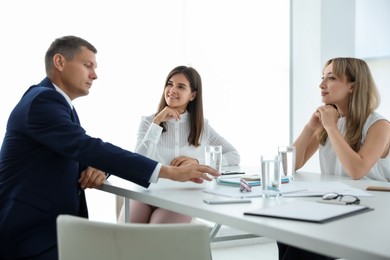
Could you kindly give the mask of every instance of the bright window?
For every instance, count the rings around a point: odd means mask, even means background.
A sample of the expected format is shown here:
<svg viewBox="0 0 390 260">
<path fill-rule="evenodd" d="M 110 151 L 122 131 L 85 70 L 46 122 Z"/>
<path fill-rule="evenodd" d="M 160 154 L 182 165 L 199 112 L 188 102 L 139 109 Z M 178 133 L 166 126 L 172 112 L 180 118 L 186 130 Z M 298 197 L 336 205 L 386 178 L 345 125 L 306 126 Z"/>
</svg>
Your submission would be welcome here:
<svg viewBox="0 0 390 260">
<path fill-rule="evenodd" d="M 58 37 L 71 34 L 87 39 L 97 48 L 98 76 L 88 96 L 74 100 L 82 124 L 88 133 L 128 149 L 134 149 L 140 116 L 155 113 L 162 92 L 165 77 L 172 68 L 178 65 L 191 65 L 199 71 L 203 79 L 205 116 L 213 127 L 240 151 L 243 165 L 258 166 L 260 155 L 277 153 L 277 145 L 286 145 L 289 141 L 289 0 L 260 1 L 256 0 L 200 0 L 94 1 L 90 0 L 78 1 L 21 0 L 17 1 L 3 1 L 0 5 L 0 17 L 2 41 L 0 51 L 0 70 L 2 74 L 2 84 L 0 98 L 0 127 L 1 143 L 9 113 L 27 88 L 44 78 L 44 55 L 51 42 Z M 109 211 L 100 198 L 96 205 L 101 218 Z M 95 205 L 91 201 L 91 217 L 94 218 Z"/>
</svg>

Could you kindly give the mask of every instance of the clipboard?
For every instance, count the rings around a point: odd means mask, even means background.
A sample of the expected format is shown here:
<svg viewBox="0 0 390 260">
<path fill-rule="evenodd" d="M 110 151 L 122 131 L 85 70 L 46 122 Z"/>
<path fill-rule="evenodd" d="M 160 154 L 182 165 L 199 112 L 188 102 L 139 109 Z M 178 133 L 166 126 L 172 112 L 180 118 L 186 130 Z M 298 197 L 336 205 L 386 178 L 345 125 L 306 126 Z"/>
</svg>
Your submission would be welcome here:
<svg viewBox="0 0 390 260">
<path fill-rule="evenodd" d="M 286 203 L 266 208 L 262 208 L 254 211 L 244 212 L 244 215 L 285 219 L 302 221 L 316 223 L 326 223 L 338 219 L 373 210 L 367 206 L 361 205 L 344 205 L 330 204 L 320 203 L 313 201 L 298 200 L 288 203 Z"/>
</svg>

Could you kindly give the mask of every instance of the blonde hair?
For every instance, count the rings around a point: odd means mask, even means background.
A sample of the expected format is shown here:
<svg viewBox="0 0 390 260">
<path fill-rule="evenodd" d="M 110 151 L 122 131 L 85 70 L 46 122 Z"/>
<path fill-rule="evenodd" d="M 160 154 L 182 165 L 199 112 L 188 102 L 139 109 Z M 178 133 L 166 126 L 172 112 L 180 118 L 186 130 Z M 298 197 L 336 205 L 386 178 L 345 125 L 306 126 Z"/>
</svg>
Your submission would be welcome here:
<svg viewBox="0 0 390 260">
<path fill-rule="evenodd" d="M 360 149 L 362 136 L 362 129 L 369 115 L 376 109 L 377 109 L 380 103 L 380 96 L 374 81 L 370 70 L 366 62 L 360 59 L 347 57 L 345 58 L 337 58 L 331 59 L 325 63 L 324 68 L 331 64 L 332 64 L 333 72 L 337 77 L 341 78 L 345 77 L 348 83 L 353 83 L 353 91 L 349 98 L 349 102 L 348 106 L 349 112 L 346 118 L 346 130 L 344 138 L 352 149 L 357 152 Z M 319 143 L 324 145 L 328 135 L 324 128 L 319 134 Z"/>
</svg>

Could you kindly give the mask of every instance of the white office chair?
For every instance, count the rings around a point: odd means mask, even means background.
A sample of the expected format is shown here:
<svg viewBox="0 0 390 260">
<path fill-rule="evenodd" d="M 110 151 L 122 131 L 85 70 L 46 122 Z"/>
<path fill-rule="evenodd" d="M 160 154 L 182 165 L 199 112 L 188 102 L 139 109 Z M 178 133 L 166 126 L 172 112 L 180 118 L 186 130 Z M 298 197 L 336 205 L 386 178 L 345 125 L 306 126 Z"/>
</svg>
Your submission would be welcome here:
<svg viewBox="0 0 390 260">
<path fill-rule="evenodd" d="M 124 224 L 108 223 L 92 221 L 78 217 L 66 215 L 60 215 L 57 219 L 57 231 L 59 258 L 61 260 L 88 259 L 101 260 L 127 260 L 131 259 L 138 260 L 212 260 L 209 240 L 209 231 L 206 226 L 199 224 Z"/>
</svg>

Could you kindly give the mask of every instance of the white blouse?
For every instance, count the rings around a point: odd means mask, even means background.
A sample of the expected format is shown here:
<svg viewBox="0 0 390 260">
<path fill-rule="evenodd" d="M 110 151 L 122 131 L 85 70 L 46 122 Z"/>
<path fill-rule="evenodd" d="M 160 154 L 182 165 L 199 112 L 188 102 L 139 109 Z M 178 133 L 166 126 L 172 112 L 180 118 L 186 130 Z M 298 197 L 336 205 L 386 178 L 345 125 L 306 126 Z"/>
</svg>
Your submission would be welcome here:
<svg viewBox="0 0 390 260">
<path fill-rule="evenodd" d="M 320 145 L 319 152 L 320 166 L 322 174 L 337 175 L 349 176 L 344 169 L 339 160 L 333 148 L 331 143 L 328 139 L 324 145 Z M 367 179 L 371 179 L 381 181 L 390 181 L 390 153 L 384 158 L 380 158 L 377 162 L 369 171 L 364 178 Z M 379 120 L 388 120 L 376 112 L 372 112 L 369 116 L 366 121 L 363 128 L 363 133 L 361 143 L 362 145 L 365 141 L 368 130 L 372 124 Z M 341 117 L 337 122 L 337 126 L 341 133 L 344 134 L 346 126 L 346 121 L 345 117 Z"/>
<path fill-rule="evenodd" d="M 135 150 L 138 153 L 162 163 L 162 164 L 169 165 L 173 159 L 179 156 L 185 156 L 197 159 L 201 165 L 205 163 L 205 153 L 204 148 L 208 145 L 218 145 L 222 146 L 223 156 L 222 166 L 240 165 L 240 156 L 236 149 L 210 126 L 207 119 L 204 120 L 204 130 L 201 137 L 200 146 L 196 147 L 188 144 L 188 138 L 190 130 L 190 117 L 188 111 L 187 111 L 180 116 L 180 120 L 171 119 L 165 123 L 167 131 L 163 132 L 163 128 L 157 124 L 153 123 L 154 115 L 142 117 L 138 132 L 137 142 Z"/>
</svg>

